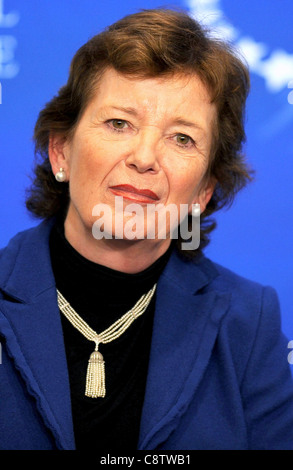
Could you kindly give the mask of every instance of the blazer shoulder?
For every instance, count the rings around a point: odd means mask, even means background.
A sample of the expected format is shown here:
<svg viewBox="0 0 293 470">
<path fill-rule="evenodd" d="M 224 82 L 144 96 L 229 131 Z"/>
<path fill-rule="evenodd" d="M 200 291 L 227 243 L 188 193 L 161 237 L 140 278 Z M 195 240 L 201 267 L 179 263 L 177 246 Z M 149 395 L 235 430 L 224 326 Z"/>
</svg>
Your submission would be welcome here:
<svg viewBox="0 0 293 470">
<path fill-rule="evenodd" d="M 22 301 L 32 301 L 32 298 L 42 291 L 46 285 L 53 285 L 54 281 L 52 276 L 49 246 L 49 238 L 52 226 L 52 222 L 43 221 L 38 225 L 20 232 L 13 237 L 5 248 L 0 251 L 0 290 L 4 291 L 7 295 Z"/>
<path fill-rule="evenodd" d="M 228 294 L 230 299 L 229 310 L 229 315 L 227 315 L 227 320 L 232 322 L 236 321 L 243 325 L 244 324 L 249 328 L 256 328 L 261 318 L 268 323 L 273 322 L 275 326 L 279 327 L 281 317 L 279 299 L 278 295 L 274 287 L 266 285 L 244 277 L 221 265 L 210 261 L 217 273 L 207 287 L 208 290 L 216 291 L 221 294 Z"/>
<path fill-rule="evenodd" d="M 214 288 L 219 288 L 223 291 L 234 293 L 237 295 L 248 295 L 249 297 L 254 296 L 259 296 L 264 289 L 275 290 L 270 286 L 266 286 L 260 282 L 247 278 L 217 263 L 210 261 L 213 265 L 217 273 L 212 282 Z"/>
</svg>

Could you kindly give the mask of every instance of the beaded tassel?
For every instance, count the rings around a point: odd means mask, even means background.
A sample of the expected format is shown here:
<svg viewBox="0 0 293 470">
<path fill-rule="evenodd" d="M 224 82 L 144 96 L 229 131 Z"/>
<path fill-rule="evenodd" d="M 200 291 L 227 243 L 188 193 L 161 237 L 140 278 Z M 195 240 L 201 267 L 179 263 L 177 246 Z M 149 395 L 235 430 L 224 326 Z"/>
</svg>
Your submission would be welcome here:
<svg viewBox="0 0 293 470">
<path fill-rule="evenodd" d="M 95 350 L 91 355 L 89 359 L 87 371 L 86 382 L 86 386 L 85 395 L 92 398 L 104 397 L 106 392 L 105 387 L 105 371 L 104 360 L 102 355 L 99 351 Z"/>
<path fill-rule="evenodd" d="M 58 304 L 61 311 L 76 329 L 83 334 L 85 338 L 96 343 L 95 351 L 91 354 L 88 365 L 87 371 L 85 395 L 92 398 L 104 397 L 106 393 L 105 386 L 105 366 L 103 356 L 98 350 L 99 343 L 106 344 L 120 337 L 138 317 L 144 313 L 150 303 L 156 289 L 156 283 L 152 289 L 141 297 L 131 310 L 130 310 L 108 328 L 102 332 L 98 334 L 84 321 L 70 305 L 59 291 L 57 291 L 58 300 Z"/>
</svg>

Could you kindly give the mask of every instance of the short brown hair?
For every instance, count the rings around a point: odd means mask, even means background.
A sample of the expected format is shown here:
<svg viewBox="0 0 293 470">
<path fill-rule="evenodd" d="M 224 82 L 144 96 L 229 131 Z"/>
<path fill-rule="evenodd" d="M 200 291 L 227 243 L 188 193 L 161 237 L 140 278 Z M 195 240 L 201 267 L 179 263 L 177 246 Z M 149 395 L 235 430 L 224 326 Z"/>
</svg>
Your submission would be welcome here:
<svg viewBox="0 0 293 470">
<path fill-rule="evenodd" d="M 79 49 L 72 60 L 67 84 L 60 89 L 58 94 L 48 103 L 40 113 L 34 130 L 35 151 L 37 158 L 34 171 L 35 177 L 29 190 L 26 205 L 29 211 L 37 217 L 48 218 L 67 210 L 69 199 L 68 183 L 57 183 L 52 172 L 48 156 L 49 137 L 51 132 L 56 132 L 68 137 L 72 135 L 84 110 L 96 91 L 100 79 L 106 68 L 111 67 L 125 75 L 142 78 L 160 77 L 176 73 L 196 73 L 209 90 L 212 102 L 217 106 L 217 117 L 208 172 L 217 181 L 214 193 L 204 212 L 201 216 L 201 243 L 197 253 L 209 242 L 208 235 L 216 224 L 210 217 L 215 211 L 232 202 L 237 192 L 246 185 L 251 178 L 251 174 L 244 160 L 242 149 L 245 140 L 244 121 L 246 100 L 249 90 L 249 74 L 246 66 L 232 46 L 214 37 L 202 26 L 185 12 L 165 9 L 152 9 L 129 15 L 118 21 L 91 39 Z M 196 254 L 183 251 L 190 256 Z"/>
</svg>

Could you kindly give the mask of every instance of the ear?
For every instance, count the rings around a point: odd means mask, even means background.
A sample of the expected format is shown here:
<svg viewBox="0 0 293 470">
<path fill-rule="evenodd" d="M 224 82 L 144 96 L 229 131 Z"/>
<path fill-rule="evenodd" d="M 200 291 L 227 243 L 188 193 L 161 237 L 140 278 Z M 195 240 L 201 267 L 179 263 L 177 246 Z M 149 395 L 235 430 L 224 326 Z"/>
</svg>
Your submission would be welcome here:
<svg viewBox="0 0 293 470">
<path fill-rule="evenodd" d="M 217 182 L 215 178 L 211 177 L 202 185 L 202 186 L 197 195 L 194 199 L 193 204 L 198 203 L 200 204 L 200 209 L 201 213 L 203 213 L 214 192 L 215 188 Z"/>
<path fill-rule="evenodd" d="M 69 159 L 66 145 L 66 138 L 58 134 L 52 133 L 49 138 L 48 154 L 51 165 L 52 171 L 54 175 L 62 168 L 65 172 L 67 176 L 67 180 L 68 182 L 69 168 Z"/>
</svg>

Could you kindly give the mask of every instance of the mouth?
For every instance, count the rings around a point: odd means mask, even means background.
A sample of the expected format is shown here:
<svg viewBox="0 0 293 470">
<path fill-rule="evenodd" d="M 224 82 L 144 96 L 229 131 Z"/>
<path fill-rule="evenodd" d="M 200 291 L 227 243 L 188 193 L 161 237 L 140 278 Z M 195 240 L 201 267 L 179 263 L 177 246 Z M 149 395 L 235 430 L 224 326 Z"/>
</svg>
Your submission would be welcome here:
<svg viewBox="0 0 293 470">
<path fill-rule="evenodd" d="M 158 195 L 152 191 L 148 189 L 139 189 L 127 184 L 121 184 L 123 185 L 112 186 L 109 188 L 111 192 L 117 196 L 121 196 L 125 199 L 131 200 L 140 203 L 156 203 L 159 199 Z"/>
</svg>

